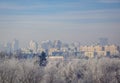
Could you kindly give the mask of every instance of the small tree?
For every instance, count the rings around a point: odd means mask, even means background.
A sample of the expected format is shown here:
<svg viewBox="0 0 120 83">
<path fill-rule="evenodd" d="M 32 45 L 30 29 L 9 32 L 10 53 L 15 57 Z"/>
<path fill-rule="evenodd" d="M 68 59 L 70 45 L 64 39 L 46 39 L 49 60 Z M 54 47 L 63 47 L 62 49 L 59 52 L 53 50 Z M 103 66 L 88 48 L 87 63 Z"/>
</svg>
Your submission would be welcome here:
<svg viewBox="0 0 120 83">
<path fill-rule="evenodd" d="M 43 50 L 40 56 L 39 57 L 39 61 L 40 59 L 39 64 L 41 66 L 46 66 L 47 61 L 46 56 L 46 54 Z"/>
</svg>

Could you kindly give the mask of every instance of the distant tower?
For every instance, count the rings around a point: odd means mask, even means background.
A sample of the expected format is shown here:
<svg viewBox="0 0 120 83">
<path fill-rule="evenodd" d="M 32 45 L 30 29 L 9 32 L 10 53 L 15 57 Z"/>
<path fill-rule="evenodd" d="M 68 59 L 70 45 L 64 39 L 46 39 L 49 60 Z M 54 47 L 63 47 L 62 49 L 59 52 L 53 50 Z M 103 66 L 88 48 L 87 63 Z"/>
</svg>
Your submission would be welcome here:
<svg viewBox="0 0 120 83">
<path fill-rule="evenodd" d="M 80 45 L 80 42 L 74 42 L 73 45 L 74 47 L 78 47 L 79 49 Z"/>
<path fill-rule="evenodd" d="M 59 40 L 55 40 L 54 43 L 54 47 L 60 49 L 62 46 L 62 42 Z"/>
<path fill-rule="evenodd" d="M 99 45 L 103 46 L 108 45 L 108 39 L 106 38 L 100 38 L 99 41 Z"/>
<path fill-rule="evenodd" d="M 4 48 L 5 46 L 5 51 L 8 53 L 12 52 L 11 51 L 11 43 L 5 43 Z"/>
<path fill-rule="evenodd" d="M 15 39 L 14 39 L 12 43 L 12 48 L 13 52 L 18 50 L 19 48 L 19 41 Z"/>
<path fill-rule="evenodd" d="M 51 48 L 52 46 L 52 42 L 49 40 L 45 40 L 47 41 L 42 41 L 41 43 L 41 47 L 46 50 Z"/>
<path fill-rule="evenodd" d="M 34 52 L 32 53 L 36 53 L 38 49 L 38 45 L 35 41 L 31 40 L 29 44 L 30 49 Z"/>
</svg>

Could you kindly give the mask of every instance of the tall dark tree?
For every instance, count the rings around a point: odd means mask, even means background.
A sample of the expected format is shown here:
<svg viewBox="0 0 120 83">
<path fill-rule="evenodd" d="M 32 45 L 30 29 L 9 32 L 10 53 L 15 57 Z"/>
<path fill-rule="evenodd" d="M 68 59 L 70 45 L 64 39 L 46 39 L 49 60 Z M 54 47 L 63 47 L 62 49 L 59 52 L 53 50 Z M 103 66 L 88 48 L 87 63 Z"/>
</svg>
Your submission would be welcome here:
<svg viewBox="0 0 120 83">
<path fill-rule="evenodd" d="M 47 62 L 46 56 L 47 56 L 45 52 L 43 50 L 40 56 L 39 57 L 39 61 L 40 59 L 39 64 L 41 66 L 46 66 Z"/>
</svg>

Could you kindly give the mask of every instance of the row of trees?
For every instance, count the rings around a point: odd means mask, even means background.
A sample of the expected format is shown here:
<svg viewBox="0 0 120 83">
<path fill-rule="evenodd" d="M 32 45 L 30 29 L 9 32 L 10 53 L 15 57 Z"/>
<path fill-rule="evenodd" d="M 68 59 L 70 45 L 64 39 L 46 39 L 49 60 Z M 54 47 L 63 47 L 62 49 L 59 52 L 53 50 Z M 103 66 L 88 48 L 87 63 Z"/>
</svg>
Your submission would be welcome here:
<svg viewBox="0 0 120 83">
<path fill-rule="evenodd" d="M 11 53 L 7 54 L 9 53 L 4 52 L 0 52 L 0 60 L 11 59 L 12 58 L 21 59 L 26 59 L 28 58 L 23 58 L 22 55 L 20 52 L 15 54 Z M 39 60 L 37 61 L 40 67 L 41 66 L 46 66 L 47 62 L 46 56 L 47 57 L 46 53 L 44 51 L 42 52 L 40 53 L 42 54 L 33 54 L 33 57 L 31 58 L 38 57 L 39 57 Z M 27 55 L 26 54 L 26 56 L 27 56 Z M 22 57 L 22 58 L 21 58 L 21 57 Z"/>
<path fill-rule="evenodd" d="M 120 83 L 120 60 L 117 58 L 111 58 L 89 59 L 88 60 L 84 59 L 80 59 L 74 60 L 74 59 L 62 61 L 48 61 L 47 65 L 45 66 L 38 66 L 40 65 L 35 62 L 39 60 L 40 59 L 36 57 L 32 59 L 18 59 L 14 58 L 2 60 L 0 60 L 0 83 Z"/>
</svg>

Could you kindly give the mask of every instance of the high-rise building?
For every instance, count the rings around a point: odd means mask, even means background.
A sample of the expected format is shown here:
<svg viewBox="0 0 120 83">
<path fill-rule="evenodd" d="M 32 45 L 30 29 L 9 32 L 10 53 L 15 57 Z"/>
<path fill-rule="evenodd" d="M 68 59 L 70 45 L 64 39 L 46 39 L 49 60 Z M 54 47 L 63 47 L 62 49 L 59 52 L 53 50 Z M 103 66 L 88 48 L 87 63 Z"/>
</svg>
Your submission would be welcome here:
<svg viewBox="0 0 120 83">
<path fill-rule="evenodd" d="M 74 42 L 73 45 L 75 47 L 80 47 L 80 42 Z"/>
<path fill-rule="evenodd" d="M 54 43 L 54 47 L 58 49 L 60 49 L 62 45 L 62 42 L 59 40 L 55 40 Z"/>
<path fill-rule="evenodd" d="M 37 42 L 36 42 L 32 40 L 31 40 L 29 44 L 30 51 L 31 50 L 34 52 L 32 53 L 36 53 L 38 49 L 38 45 Z"/>
<path fill-rule="evenodd" d="M 12 49 L 11 44 L 12 43 L 5 43 L 4 47 L 6 52 L 9 53 L 12 51 L 11 47 Z"/>
<path fill-rule="evenodd" d="M 46 50 L 52 48 L 52 42 L 49 40 L 45 40 L 47 41 L 42 41 L 41 44 L 41 48 L 45 49 Z"/>
<path fill-rule="evenodd" d="M 106 38 L 100 38 L 99 41 L 99 45 L 103 46 L 108 45 L 108 39 Z"/>
<path fill-rule="evenodd" d="M 13 52 L 19 50 L 19 41 L 15 39 L 12 41 L 12 50 Z"/>
</svg>

